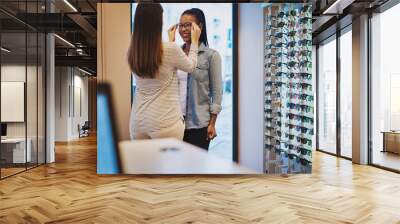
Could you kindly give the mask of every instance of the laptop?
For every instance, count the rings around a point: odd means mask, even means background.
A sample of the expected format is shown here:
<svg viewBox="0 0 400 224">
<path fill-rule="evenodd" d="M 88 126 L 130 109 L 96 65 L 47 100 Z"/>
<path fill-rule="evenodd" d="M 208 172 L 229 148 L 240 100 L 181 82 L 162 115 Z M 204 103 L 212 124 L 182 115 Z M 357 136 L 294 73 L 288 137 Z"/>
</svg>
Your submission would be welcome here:
<svg viewBox="0 0 400 224">
<path fill-rule="evenodd" d="M 5 123 L 1 123 L 1 140 L 6 140 L 7 138 L 7 124 Z"/>
<path fill-rule="evenodd" d="M 106 83 L 100 83 L 97 87 L 97 174 L 117 174 L 121 173 L 121 168 L 118 145 L 119 140 L 116 126 L 115 121 L 114 111 L 113 107 L 111 89 L 110 85 Z"/>
</svg>

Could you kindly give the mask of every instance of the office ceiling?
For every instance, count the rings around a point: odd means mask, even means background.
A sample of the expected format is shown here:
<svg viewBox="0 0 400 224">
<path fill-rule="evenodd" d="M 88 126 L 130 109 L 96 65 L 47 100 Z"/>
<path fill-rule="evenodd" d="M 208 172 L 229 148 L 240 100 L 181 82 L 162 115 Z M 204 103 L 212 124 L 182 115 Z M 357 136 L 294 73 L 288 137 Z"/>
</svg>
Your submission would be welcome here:
<svg viewBox="0 0 400 224">
<path fill-rule="evenodd" d="M 2 32 L 2 45 L 7 47 L 13 49 L 12 53 L 8 54 L 8 58 L 20 58 L 27 53 L 29 59 L 31 54 L 35 53 L 35 44 L 30 42 L 33 37 L 29 36 L 26 50 L 24 34 L 27 31 L 54 32 L 63 39 L 56 38 L 55 41 L 56 65 L 65 66 L 78 66 L 95 73 L 97 65 L 96 61 L 97 55 L 96 47 L 97 43 L 97 16 L 96 3 L 100 0 L 47 0 L 47 6 L 44 0 L 27 1 L 25 0 L 0 0 L 0 25 Z M 313 43 L 315 44 L 333 34 L 339 29 L 351 23 L 353 17 L 357 16 L 361 13 L 375 9 L 390 0 L 312 0 L 313 6 Z M 100 2 L 132 2 L 129 0 L 103 0 Z M 262 2 L 256 0 L 242 1 L 238 2 Z M 306 2 L 302 0 L 294 0 L 290 2 Z M 74 47 L 62 40 L 62 39 L 74 45 Z M 277 0 L 269 2 L 284 2 Z"/>
<path fill-rule="evenodd" d="M 351 24 L 353 18 L 359 16 L 360 14 L 375 10 L 376 9 L 389 1 L 390 0 L 313 0 L 313 43 L 316 44 L 330 36 L 332 36 L 339 28 L 339 30 Z"/>
<path fill-rule="evenodd" d="M 96 50 L 97 40 L 97 15 L 96 6 L 97 0 L 70 0 L 66 1 L 60 0 L 48 0 L 46 6 L 46 1 L 42 0 L 29 1 L 23 0 L 0 0 L 0 26 L 2 33 L 2 46 L 13 51 L 7 53 L 7 60 L 16 62 L 23 60 L 26 55 L 28 61 L 35 56 L 37 50 L 34 38 L 37 32 L 49 32 L 57 34 L 55 41 L 55 52 L 56 56 L 55 60 L 56 66 L 78 66 L 94 74 L 96 73 L 97 61 L 96 63 L 97 54 Z M 27 38 L 25 38 L 25 32 L 28 32 Z M 35 35 L 29 34 L 31 32 L 35 33 Z M 40 49 L 44 46 L 39 45 Z M 3 56 L 6 53 L 2 52 Z"/>
</svg>

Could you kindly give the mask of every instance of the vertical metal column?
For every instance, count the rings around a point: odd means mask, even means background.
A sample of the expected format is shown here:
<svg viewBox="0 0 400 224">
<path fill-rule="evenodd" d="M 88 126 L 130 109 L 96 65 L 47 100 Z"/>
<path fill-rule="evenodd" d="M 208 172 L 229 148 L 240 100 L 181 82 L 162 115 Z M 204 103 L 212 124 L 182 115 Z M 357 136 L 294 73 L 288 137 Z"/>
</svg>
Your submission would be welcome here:
<svg viewBox="0 0 400 224">
<path fill-rule="evenodd" d="M 341 102 L 341 92 L 340 88 L 341 80 L 341 71 L 340 44 L 340 40 L 341 32 L 338 26 L 336 33 L 336 152 L 337 156 L 341 156 L 341 110 L 340 106 Z"/>
</svg>

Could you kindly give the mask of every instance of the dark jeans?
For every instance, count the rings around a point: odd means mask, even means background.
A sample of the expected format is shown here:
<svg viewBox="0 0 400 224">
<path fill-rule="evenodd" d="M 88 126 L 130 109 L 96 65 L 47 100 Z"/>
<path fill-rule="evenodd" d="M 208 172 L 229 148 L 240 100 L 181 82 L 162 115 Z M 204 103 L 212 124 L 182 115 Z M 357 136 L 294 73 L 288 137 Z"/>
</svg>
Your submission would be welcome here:
<svg viewBox="0 0 400 224">
<path fill-rule="evenodd" d="M 207 127 L 203 127 L 205 128 L 197 129 L 185 129 L 183 142 L 184 141 L 193 145 L 197 146 L 206 150 L 208 150 L 210 142 L 211 141 L 207 140 Z"/>
</svg>

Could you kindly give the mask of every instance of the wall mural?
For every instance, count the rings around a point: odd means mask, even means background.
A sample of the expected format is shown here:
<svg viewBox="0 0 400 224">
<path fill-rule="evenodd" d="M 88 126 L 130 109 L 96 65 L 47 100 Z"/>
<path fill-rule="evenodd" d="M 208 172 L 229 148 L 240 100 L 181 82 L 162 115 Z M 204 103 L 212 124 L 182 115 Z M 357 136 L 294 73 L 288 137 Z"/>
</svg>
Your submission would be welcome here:
<svg viewBox="0 0 400 224">
<path fill-rule="evenodd" d="M 264 8 L 265 47 L 264 54 L 264 86 L 265 90 L 264 123 L 264 167 L 265 172 L 273 174 L 306 173 L 311 173 L 312 163 L 312 138 L 314 134 L 314 101 L 312 79 L 312 4 L 291 4 L 267 4 Z"/>
</svg>

